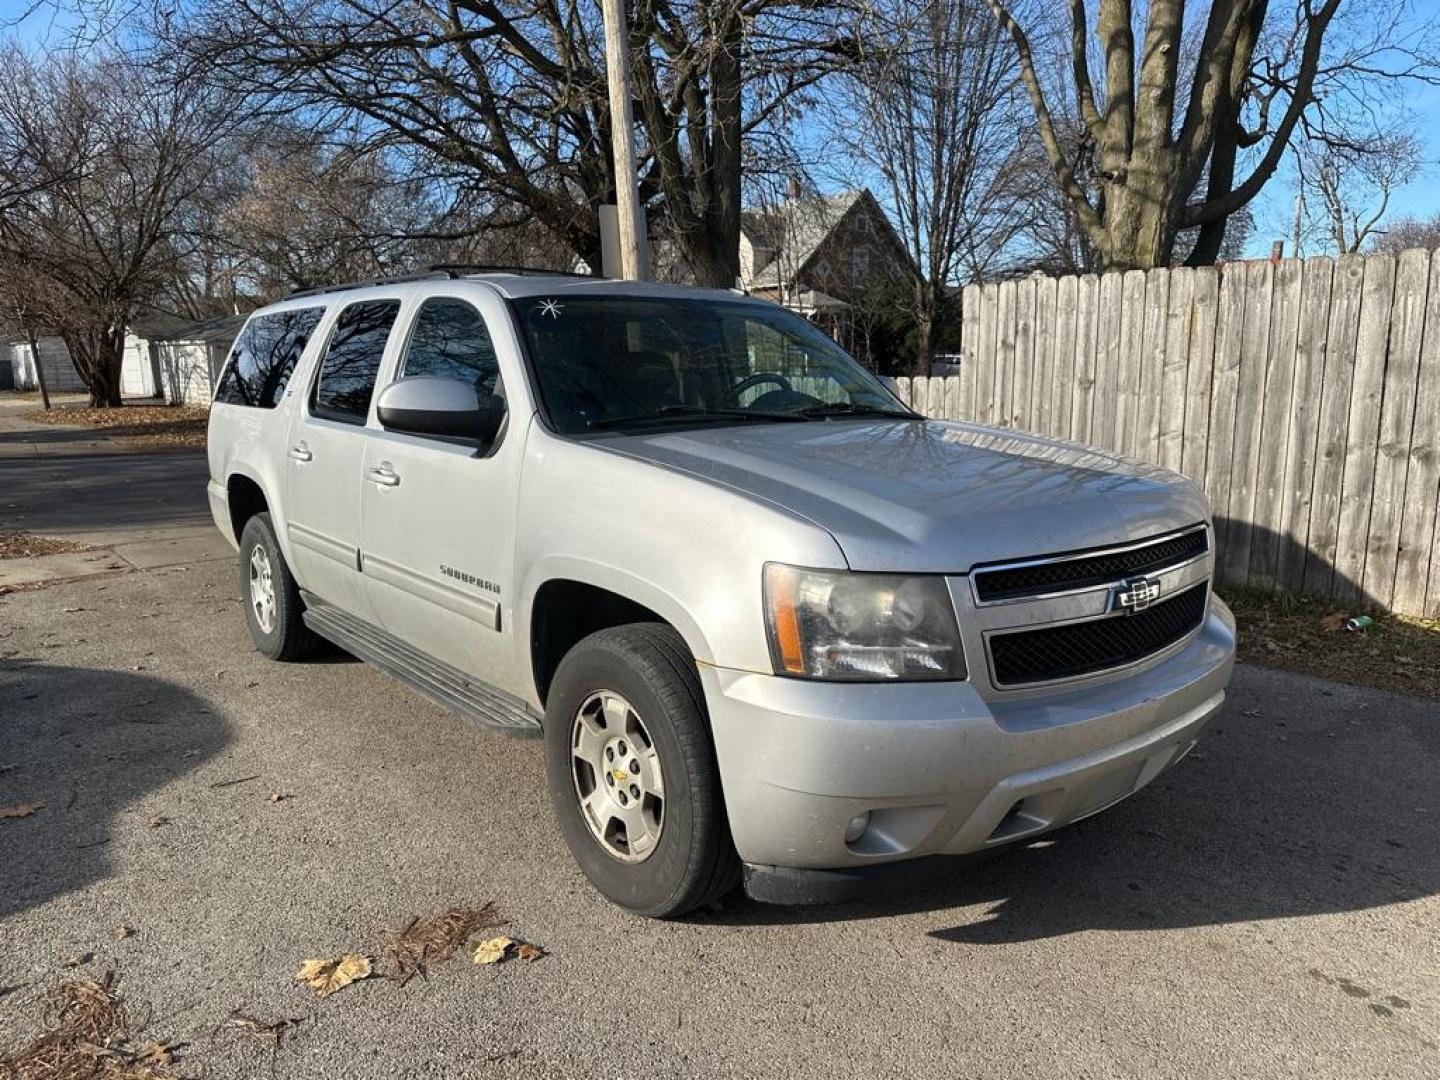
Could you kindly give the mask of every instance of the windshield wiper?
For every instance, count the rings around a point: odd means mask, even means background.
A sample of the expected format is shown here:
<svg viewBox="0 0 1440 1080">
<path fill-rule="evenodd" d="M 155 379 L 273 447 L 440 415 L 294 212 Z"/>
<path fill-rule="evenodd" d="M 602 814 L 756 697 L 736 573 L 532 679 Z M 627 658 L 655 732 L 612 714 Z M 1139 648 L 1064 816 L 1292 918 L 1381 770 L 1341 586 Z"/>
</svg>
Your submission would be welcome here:
<svg viewBox="0 0 1440 1080">
<path fill-rule="evenodd" d="M 924 418 L 917 413 L 855 403 L 846 402 L 822 404 L 798 410 L 800 415 L 810 418 L 822 418 L 834 416 L 852 417 L 878 417 L 908 420 L 920 420 Z"/>
<path fill-rule="evenodd" d="M 798 413 L 785 413 L 723 408 L 718 409 L 681 405 L 671 405 L 662 408 L 654 413 L 598 418 L 588 421 L 586 425 L 589 429 L 613 428 L 636 424 L 701 421 L 706 422 L 760 421 L 805 422 L 812 418 Z"/>
</svg>

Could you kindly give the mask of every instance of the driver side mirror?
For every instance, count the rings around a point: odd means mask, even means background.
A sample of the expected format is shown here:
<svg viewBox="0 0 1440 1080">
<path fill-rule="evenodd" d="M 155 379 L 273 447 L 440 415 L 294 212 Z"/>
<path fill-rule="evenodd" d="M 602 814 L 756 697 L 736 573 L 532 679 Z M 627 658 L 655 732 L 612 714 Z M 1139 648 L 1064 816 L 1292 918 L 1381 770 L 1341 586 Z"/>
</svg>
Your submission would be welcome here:
<svg viewBox="0 0 1440 1080">
<path fill-rule="evenodd" d="M 396 380 L 382 391 L 377 402 L 377 411 L 380 422 L 388 430 L 414 435 L 460 439 L 474 442 L 483 449 L 492 444 L 500 431 L 506 412 L 505 398 L 492 394 L 482 402 L 473 385 L 462 381 L 432 376 L 415 376 Z"/>
</svg>

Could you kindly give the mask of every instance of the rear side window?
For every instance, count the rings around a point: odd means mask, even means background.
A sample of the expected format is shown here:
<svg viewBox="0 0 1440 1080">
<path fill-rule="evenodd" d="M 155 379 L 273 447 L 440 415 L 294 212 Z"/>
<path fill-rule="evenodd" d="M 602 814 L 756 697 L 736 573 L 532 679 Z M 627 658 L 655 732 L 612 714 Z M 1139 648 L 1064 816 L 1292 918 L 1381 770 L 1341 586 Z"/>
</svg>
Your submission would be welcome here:
<svg viewBox="0 0 1440 1080">
<path fill-rule="evenodd" d="M 496 355 L 488 330 L 479 311 L 468 302 L 454 298 L 433 298 L 425 302 L 416 317 L 403 366 L 403 376 L 433 376 L 457 380 L 472 384 L 482 399 L 495 391 L 498 374 Z"/>
<path fill-rule="evenodd" d="M 352 304 L 342 310 L 331 333 L 312 395 L 311 409 L 316 416 L 362 425 L 368 414 L 369 406 L 387 340 L 400 308 L 399 300 L 377 300 Z"/>
<path fill-rule="evenodd" d="M 318 307 L 288 310 L 256 316 L 248 321 L 233 348 L 231 361 L 226 367 L 216 388 L 215 402 L 269 409 L 278 403 L 298 361 L 325 310 Z"/>
</svg>

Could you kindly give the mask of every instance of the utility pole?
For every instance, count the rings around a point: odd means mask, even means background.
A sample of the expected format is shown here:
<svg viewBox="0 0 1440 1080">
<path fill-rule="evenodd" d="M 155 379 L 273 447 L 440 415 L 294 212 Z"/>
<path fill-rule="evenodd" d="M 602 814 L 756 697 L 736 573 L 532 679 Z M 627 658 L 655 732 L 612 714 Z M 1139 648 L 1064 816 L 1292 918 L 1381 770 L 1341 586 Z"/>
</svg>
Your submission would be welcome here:
<svg viewBox="0 0 1440 1080">
<path fill-rule="evenodd" d="M 606 45 L 606 53 L 614 168 L 617 195 L 618 225 L 622 278 L 642 281 L 648 278 L 648 268 L 643 265 L 642 253 L 645 249 L 643 219 L 639 204 L 633 134 L 632 96 L 630 90 L 627 22 L 624 9 L 624 0 L 602 0 Z"/>
</svg>

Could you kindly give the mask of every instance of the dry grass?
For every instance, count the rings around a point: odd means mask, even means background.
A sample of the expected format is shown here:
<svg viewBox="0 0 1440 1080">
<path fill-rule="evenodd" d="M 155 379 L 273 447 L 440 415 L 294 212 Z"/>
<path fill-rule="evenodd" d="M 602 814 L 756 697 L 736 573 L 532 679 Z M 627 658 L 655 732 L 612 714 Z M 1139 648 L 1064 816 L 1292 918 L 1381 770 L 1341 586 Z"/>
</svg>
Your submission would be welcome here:
<svg viewBox="0 0 1440 1080">
<path fill-rule="evenodd" d="M 137 1051 L 126 1048 L 131 1036 L 128 1018 L 122 999 L 115 993 L 113 973 L 107 973 L 103 981 L 83 980 L 61 984 L 50 994 L 48 1031 L 0 1060 L 0 1080 L 173 1080 L 171 1051 L 163 1045 L 150 1042 Z"/>
<path fill-rule="evenodd" d="M 1239 659 L 1252 663 L 1294 670 L 1324 678 L 1396 692 L 1440 698 L 1440 621 L 1374 613 L 1374 625 L 1362 632 L 1345 631 L 1344 620 L 1354 613 L 1311 598 L 1244 590 L 1222 592 L 1236 614 L 1239 631 Z"/>
<path fill-rule="evenodd" d="M 0 531 L 0 560 L 85 551 L 92 550 L 88 545 L 66 540 L 35 535 L 23 532 L 4 533 Z"/>
<path fill-rule="evenodd" d="M 144 405 L 130 404 L 118 407 L 60 406 L 47 411 L 42 409 L 26 413 L 24 419 L 45 424 L 88 427 L 123 437 L 136 448 L 151 449 L 204 449 L 209 414 L 207 409 L 196 406 Z"/>
<path fill-rule="evenodd" d="M 390 970 L 386 973 L 403 985 L 416 975 L 427 976 L 429 965 L 446 962 L 480 930 L 500 925 L 504 922 L 493 903 L 488 903 L 479 908 L 453 907 L 434 915 L 413 919 L 401 931 L 391 933 L 387 948 Z"/>
</svg>

